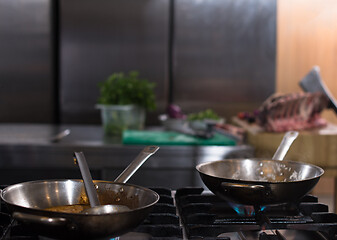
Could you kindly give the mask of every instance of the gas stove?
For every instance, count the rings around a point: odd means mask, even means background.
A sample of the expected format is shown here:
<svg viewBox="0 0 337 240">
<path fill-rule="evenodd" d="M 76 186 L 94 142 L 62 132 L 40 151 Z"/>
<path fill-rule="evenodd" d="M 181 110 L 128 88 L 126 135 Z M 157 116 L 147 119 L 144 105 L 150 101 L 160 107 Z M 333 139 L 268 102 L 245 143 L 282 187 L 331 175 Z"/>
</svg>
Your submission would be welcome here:
<svg viewBox="0 0 337 240">
<path fill-rule="evenodd" d="M 241 211 L 240 206 L 225 202 L 210 192 L 205 192 L 203 188 L 184 188 L 176 191 L 175 198 L 185 235 L 189 239 L 204 239 L 249 240 L 262 239 L 260 240 L 277 239 L 281 240 L 288 239 L 304 240 L 315 239 L 337 239 L 337 214 L 328 212 L 328 206 L 318 202 L 318 198 L 311 195 L 307 195 L 298 202 L 289 204 L 270 206 L 256 212 L 252 212 L 246 213 Z"/>
<path fill-rule="evenodd" d="M 320 204 L 317 197 L 310 195 L 305 196 L 300 202 L 275 206 L 267 207 L 260 211 L 254 212 L 242 212 L 234 210 L 236 207 L 220 199 L 213 194 L 202 188 L 183 188 L 172 191 L 166 188 L 151 188 L 160 195 L 160 201 L 156 204 L 154 209 L 144 222 L 131 232 L 119 237 L 120 240 L 127 239 L 149 239 L 156 240 L 163 239 L 167 240 L 176 239 L 182 239 L 229 240 L 244 239 L 251 240 L 260 239 L 264 240 L 273 239 L 294 239 L 298 240 L 323 239 L 337 239 L 337 214 L 329 213 L 328 205 Z M 0 220 L 0 229 L 1 239 L 50 239 L 39 235 L 24 225 L 13 220 L 8 212 L 4 203 L 1 203 Z"/>
</svg>

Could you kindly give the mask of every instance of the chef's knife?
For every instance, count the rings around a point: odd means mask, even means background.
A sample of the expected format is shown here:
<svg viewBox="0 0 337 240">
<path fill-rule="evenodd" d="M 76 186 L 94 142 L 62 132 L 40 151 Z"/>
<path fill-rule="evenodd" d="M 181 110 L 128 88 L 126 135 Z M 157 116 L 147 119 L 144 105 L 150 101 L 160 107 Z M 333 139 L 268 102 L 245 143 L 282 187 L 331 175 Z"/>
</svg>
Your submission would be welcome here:
<svg viewBox="0 0 337 240">
<path fill-rule="evenodd" d="M 164 114 L 163 114 L 159 116 L 160 121 L 162 121 L 165 129 L 171 131 L 177 132 L 196 137 L 207 139 L 212 138 L 214 135 L 213 127 L 215 124 L 206 123 L 207 125 L 207 129 L 205 130 L 198 130 L 194 129 L 189 126 L 188 122 L 180 119 L 169 119 L 168 115 Z"/>
<path fill-rule="evenodd" d="M 327 87 L 324 83 L 320 75 L 320 70 L 319 66 L 314 66 L 310 72 L 301 80 L 299 84 L 304 91 L 309 92 L 321 92 L 325 94 L 329 99 L 330 100 L 328 108 L 332 108 L 337 114 L 337 103 L 335 99 Z"/>
<path fill-rule="evenodd" d="M 174 131 L 188 135 L 189 135 L 201 138 L 206 139 L 212 138 L 214 136 L 214 132 L 212 130 L 208 129 L 204 130 L 200 130 L 192 129 L 192 128 L 187 126 L 183 124 L 184 125 L 178 126 L 173 126 L 168 130 Z"/>
</svg>

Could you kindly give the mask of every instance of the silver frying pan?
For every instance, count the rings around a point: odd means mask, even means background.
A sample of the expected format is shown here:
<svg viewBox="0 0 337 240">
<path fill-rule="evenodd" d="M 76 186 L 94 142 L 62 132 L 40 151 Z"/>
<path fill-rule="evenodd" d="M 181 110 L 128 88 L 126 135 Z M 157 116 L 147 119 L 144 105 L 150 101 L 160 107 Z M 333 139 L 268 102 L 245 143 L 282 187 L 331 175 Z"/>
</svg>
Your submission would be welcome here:
<svg viewBox="0 0 337 240">
<path fill-rule="evenodd" d="M 323 168 L 310 164 L 302 163 L 294 161 L 282 161 L 271 159 L 227 159 L 223 160 L 210 162 L 199 164 L 196 168 L 199 173 L 204 184 L 215 194 L 221 198 L 228 201 L 244 205 L 260 206 L 278 204 L 282 203 L 295 202 L 312 190 L 317 183 L 324 172 Z M 286 134 L 284 140 L 286 143 L 289 136 Z"/>
<path fill-rule="evenodd" d="M 139 155 L 124 171 L 114 182 L 104 181 L 94 181 L 96 188 L 99 201 L 102 205 L 122 205 L 128 207 L 129 211 L 116 212 L 100 214 L 95 214 L 58 212 L 47 210 L 47 208 L 66 205 L 84 204 L 88 204 L 88 199 L 83 182 L 82 180 L 73 179 L 45 180 L 26 182 L 8 186 L 1 191 L 1 198 L 7 205 L 14 218 L 27 225 L 40 234 L 46 236 L 59 239 L 96 239 L 106 237 L 116 237 L 130 231 L 141 223 L 151 211 L 159 199 L 159 195 L 151 189 L 125 183 L 128 179 L 148 157 L 155 153 L 159 147 L 153 146 L 147 146 Z"/>
</svg>

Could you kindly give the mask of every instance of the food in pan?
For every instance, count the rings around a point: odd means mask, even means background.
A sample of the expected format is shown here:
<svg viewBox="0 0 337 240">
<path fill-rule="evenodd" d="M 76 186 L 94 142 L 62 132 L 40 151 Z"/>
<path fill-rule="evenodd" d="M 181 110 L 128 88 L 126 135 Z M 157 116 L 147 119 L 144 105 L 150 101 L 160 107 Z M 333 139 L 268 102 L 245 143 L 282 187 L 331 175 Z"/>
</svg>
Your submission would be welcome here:
<svg viewBox="0 0 337 240">
<path fill-rule="evenodd" d="M 44 209 L 44 210 L 57 212 L 70 213 L 79 213 L 86 209 L 90 208 L 90 205 L 76 204 L 72 205 L 68 205 L 56 206 Z"/>
</svg>

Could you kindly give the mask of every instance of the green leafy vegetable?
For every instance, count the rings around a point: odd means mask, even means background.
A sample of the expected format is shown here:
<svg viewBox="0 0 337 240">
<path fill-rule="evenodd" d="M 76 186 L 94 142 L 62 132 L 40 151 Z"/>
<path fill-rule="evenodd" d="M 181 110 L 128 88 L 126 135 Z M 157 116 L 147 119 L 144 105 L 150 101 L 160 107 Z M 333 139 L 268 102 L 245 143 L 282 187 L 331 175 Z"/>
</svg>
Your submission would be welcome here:
<svg viewBox="0 0 337 240">
<path fill-rule="evenodd" d="M 187 115 L 187 120 L 191 121 L 200 120 L 209 119 L 218 120 L 221 118 L 213 111 L 214 110 L 208 109 L 207 110 L 196 113 L 192 113 Z"/>
<path fill-rule="evenodd" d="M 133 104 L 138 105 L 145 108 L 146 110 L 151 111 L 156 109 L 156 104 L 154 90 L 156 84 L 148 81 L 148 80 L 139 78 L 139 73 L 136 71 L 132 71 L 127 74 L 121 73 L 115 73 L 109 76 L 107 80 L 103 82 L 99 83 L 100 95 L 98 102 L 100 104 L 126 105 Z"/>
</svg>

